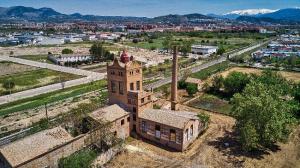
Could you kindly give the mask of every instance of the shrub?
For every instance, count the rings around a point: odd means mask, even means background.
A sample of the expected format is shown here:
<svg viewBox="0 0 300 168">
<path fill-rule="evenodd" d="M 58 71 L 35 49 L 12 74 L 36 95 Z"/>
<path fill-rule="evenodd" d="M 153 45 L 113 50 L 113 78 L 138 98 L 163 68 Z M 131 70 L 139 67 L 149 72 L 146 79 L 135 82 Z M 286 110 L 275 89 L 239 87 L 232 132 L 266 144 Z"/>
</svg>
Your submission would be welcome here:
<svg viewBox="0 0 300 168">
<path fill-rule="evenodd" d="M 178 83 L 178 88 L 181 89 L 186 89 L 187 88 L 187 84 L 184 80 L 180 80 Z"/>
<path fill-rule="evenodd" d="M 60 159 L 59 164 L 59 168 L 89 168 L 94 159 L 97 157 L 97 153 L 93 150 L 86 149 L 81 151 L 80 151 L 66 158 L 64 158 Z"/>
<path fill-rule="evenodd" d="M 198 88 L 196 84 L 187 84 L 186 90 L 190 96 L 192 96 L 196 93 L 198 92 Z"/>
<path fill-rule="evenodd" d="M 210 121 L 210 116 L 204 113 L 198 113 L 198 115 L 197 115 L 200 120 L 206 124 L 207 123 Z"/>
<path fill-rule="evenodd" d="M 73 54 L 74 53 L 73 50 L 66 48 L 62 50 L 62 54 Z"/>
</svg>

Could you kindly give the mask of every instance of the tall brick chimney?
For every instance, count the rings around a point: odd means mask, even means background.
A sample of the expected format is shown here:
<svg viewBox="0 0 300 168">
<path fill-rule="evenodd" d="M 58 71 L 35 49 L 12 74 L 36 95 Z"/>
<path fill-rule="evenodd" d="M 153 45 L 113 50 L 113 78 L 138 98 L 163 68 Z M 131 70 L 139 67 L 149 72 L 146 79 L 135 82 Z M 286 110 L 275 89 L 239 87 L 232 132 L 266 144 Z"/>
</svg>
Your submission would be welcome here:
<svg viewBox="0 0 300 168">
<path fill-rule="evenodd" d="M 177 88 L 178 72 L 178 59 L 177 54 L 178 56 L 178 50 L 177 46 L 174 46 L 173 51 L 173 57 L 172 74 L 172 78 L 171 95 L 171 110 L 178 110 L 177 93 Z"/>
</svg>

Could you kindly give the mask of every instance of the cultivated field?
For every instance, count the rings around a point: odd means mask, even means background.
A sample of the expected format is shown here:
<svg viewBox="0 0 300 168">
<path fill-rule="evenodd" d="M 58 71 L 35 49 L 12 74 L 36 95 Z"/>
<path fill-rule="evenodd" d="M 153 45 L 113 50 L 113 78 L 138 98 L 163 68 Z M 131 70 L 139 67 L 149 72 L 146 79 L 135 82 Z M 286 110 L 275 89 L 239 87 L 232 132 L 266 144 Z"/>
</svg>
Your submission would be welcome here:
<svg viewBox="0 0 300 168">
<path fill-rule="evenodd" d="M 17 73 L 21 73 L 23 72 L 30 71 L 38 69 L 38 68 L 25 65 L 18 64 L 10 62 L 6 62 L 2 61 L 4 62 L 0 62 L 0 77 L 6 75 L 11 75 Z"/>
<path fill-rule="evenodd" d="M 77 75 L 60 72 L 46 69 L 37 69 L 35 70 L 18 72 L 13 74 L 5 75 L 0 76 L 0 95 L 8 94 L 8 91 L 10 91 L 10 89 L 5 89 L 3 85 L 4 85 L 4 83 L 10 81 L 8 82 L 14 83 L 15 87 L 11 89 L 12 94 L 13 93 L 22 91 L 47 85 L 56 83 L 63 82 L 79 78 L 80 76 Z M 9 65 L 9 67 L 10 67 L 15 65 Z M 14 70 L 10 71 L 13 72 Z"/>
<path fill-rule="evenodd" d="M 99 92 L 99 89 L 104 89 L 106 85 L 106 81 L 101 80 L 96 82 L 92 84 L 85 84 L 49 93 L 48 93 L 33 97 L 24 99 L 6 104 L 0 106 L 0 134 L 20 129 L 26 128 L 46 117 L 45 108 L 45 103 L 47 103 L 48 109 L 48 116 L 51 118 L 58 117 L 56 116 L 69 112 L 70 108 L 74 108 L 80 103 L 89 103 L 91 100 L 100 96 L 106 95 L 106 92 Z"/>
</svg>

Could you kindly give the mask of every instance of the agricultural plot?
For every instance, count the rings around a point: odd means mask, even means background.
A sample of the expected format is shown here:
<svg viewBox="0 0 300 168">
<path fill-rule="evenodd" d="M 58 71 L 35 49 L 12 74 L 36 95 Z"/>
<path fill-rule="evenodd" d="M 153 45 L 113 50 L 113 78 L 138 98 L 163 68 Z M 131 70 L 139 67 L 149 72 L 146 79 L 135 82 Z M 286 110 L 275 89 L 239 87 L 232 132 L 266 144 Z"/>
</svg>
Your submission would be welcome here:
<svg viewBox="0 0 300 168">
<path fill-rule="evenodd" d="M 232 107 L 229 103 L 229 102 L 219 98 L 213 95 L 205 94 L 204 94 L 197 99 L 193 101 L 188 104 L 189 106 L 193 107 L 210 111 L 221 113 L 223 114 L 230 115 L 230 114 Z"/>
<path fill-rule="evenodd" d="M 37 70 L 38 68 L 30 66 L 24 65 L 19 64 L 10 62 L 9 62 L 4 61 L 0 62 L 0 77 L 6 75 L 10 75 L 18 73 L 20 73 L 28 71 Z"/>
<path fill-rule="evenodd" d="M 18 92 L 43 86 L 45 86 L 51 84 L 63 82 L 81 77 L 77 75 L 60 72 L 55 71 L 46 69 L 37 69 L 35 70 L 22 72 L 6 75 L 0 77 L 0 95 L 4 95 L 6 94 Z"/>
</svg>

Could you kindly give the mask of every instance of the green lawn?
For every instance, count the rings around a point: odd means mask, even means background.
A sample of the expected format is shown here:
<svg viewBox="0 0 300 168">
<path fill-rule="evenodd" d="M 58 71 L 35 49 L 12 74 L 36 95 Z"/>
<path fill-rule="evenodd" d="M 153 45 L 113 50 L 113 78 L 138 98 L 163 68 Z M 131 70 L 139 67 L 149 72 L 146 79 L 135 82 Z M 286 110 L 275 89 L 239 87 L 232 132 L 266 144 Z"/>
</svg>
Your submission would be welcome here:
<svg viewBox="0 0 300 168">
<path fill-rule="evenodd" d="M 67 81 L 79 78 L 80 76 L 72 74 L 45 69 L 38 69 L 36 70 L 29 71 L 18 73 L 17 73 L 10 75 L 1 76 L 0 79 L 0 95 L 8 94 L 9 89 L 8 91 L 4 88 L 3 87 L 3 83 L 8 80 L 15 84 L 15 88 L 12 89 L 12 93 L 13 93 L 26 90 L 43 86 L 56 83 Z"/>
<path fill-rule="evenodd" d="M 188 104 L 189 106 L 206 110 L 208 110 L 224 114 L 229 115 L 232 109 L 232 105 L 230 105 L 228 101 L 223 100 L 213 95 L 205 94 L 201 96 L 197 99 L 198 100 L 193 101 Z"/>
<path fill-rule="evenodd" d="M 202 79 L 202 80 L 206 79 L 210 76 L 218 72 L 224 71 L 225 70 L 230 67 L 229 62 L 227 61 L 220 63 L 209 67 L 198 72 L 193 74 L 192 75 L 193 78 Z"/>
<path fill-rule="evenodd" d="M 164 74 L 166 77 L 171 75 L 172 61 L 170 60 L 168 61 L 166 61 L 163 63 L 158 64 L 158 66 L 153 66 L 146 68 L 143 69 L 143 73 L 144 77 L 150 77 L 154 75 L 156 75 L 160 72 Z M 194 62 L 190 59 L 182 57 L 179 58 L 179 63 L 180 67 L 184 67 L 191 66 Z"/>
<path fill-rule="evenodd" d="M 61 90 L 55 91 L 50 93 L 42 94 L 38 96 L 28 98 L 9 103 L 1 105 L 0 106 L 0 116 L 3 116 L 20 111 L 37 108 L 38 107 L 43 105 L 46 103 L 48 104 L 63 100 L 68 98 L 75 97 L 82 94 L 97 90 L 106 88 L 106 80 L 101 80 L 96 82 L 72 87 Z"/>
</svg>

